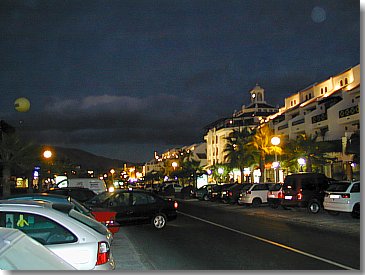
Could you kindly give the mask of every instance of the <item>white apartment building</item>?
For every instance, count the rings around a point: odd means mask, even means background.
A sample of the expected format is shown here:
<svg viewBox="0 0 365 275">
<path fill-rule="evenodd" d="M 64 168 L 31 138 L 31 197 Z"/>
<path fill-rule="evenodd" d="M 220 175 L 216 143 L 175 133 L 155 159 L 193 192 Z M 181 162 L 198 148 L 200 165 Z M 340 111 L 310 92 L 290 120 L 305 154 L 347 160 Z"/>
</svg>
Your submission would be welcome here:
<svg viewBox="0 0 365 275">
<path fill-rule="evenodd" d="M 150 162 L 145 163 L 143 171 L 144 171 L 144 175 L 153 171 L 160 171 L 168 175 L 172 170 L 181 168 L 181 163 L 184 159 L 182 152 L 189 153 L 189 159 L 192 160 L 199 161 L 201 167 L 205 167 L 207 162 L 206 153 L 206 142 L 201 142 L 203 143 L 198 143 L 186 146 L 179 148 L 173 148 L 164 152 L 159 156 L 156 151 L 153 159 L 149 161 Z"/>
<path fill-rule="evenodd" d="M 224 152 L 227 143 L 226 138 L 235 130 L 239 131 L 246 127 L 253 128 L 257 127 L 262 122 L 270 115 L 277 113 L 278 109 L 268 104 L 265 100 L 265 94 L 264 89 L 257 84 L 250 92 L 251 103 L 247 106 L 243 105 L 240 111 L 235 111 L 231 117 L 222 118 L 206 126 L 204 139 L 207 147 L 207 167 L 217 164 L 226 163 L 226 154 Z"/>
<path fill-rule="evenodd" d="M 285 106 L 280 108 L 279 112 L 266 118 L 265 122 L 273 129 L 276 135 L 287 136 L 291 139 L 295 139 L 300 134 L 305 134 L 308 136 L 316 137 L 316 141 L 328 141 L 339 142 L 345 145 L 348 140 L 354 132 L 360 129 L 360 64 L 359 64 L 321 82 L 312 85 L 285 99 Z M 333 156 L 338 159 L 335 165 L 343 165 L 347 166 L 352 164 L 352 157 L 342 152 Z M 327 175 L 331 176 L 332 169 L 328 168 Z"/>
</svg>

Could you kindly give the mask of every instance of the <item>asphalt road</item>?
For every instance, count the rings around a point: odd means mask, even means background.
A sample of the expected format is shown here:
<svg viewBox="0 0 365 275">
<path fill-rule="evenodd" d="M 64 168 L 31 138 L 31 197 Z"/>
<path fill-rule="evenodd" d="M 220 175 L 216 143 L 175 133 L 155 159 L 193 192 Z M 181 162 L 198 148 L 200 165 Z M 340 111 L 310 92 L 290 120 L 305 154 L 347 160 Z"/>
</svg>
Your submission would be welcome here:
<svg viewBox="0 0 365 275">
<path fill-rule="evenodd" d="M 179 216 L 164 229 L 159 231 L 149 225 L 123 226 L 115 236 L 113 247 L 113 253 L 117 263 L 117 270 L 315 270 L 360 269 L 360 221 L 353 219 L 347 215 L 333 217 L 324 212 L 316 215 L 306 213 L 304 209 L 287 210 L 262 207 L 255 209 L 240 206 L 224 205 L 219 203 L 192 201 L 180 201 Z"/>
</svg>

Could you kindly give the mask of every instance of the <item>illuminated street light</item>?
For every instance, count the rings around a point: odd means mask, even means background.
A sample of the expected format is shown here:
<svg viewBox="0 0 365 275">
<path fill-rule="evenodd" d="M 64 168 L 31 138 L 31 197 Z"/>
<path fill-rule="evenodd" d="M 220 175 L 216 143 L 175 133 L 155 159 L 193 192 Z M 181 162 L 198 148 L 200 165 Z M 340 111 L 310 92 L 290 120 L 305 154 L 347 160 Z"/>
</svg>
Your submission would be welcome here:
<svg viewBox="0 0 365 275">
<path fill-rule="evenodd" d="M 178 165 L 177 162 L 172 162 L 172 164 L 171 164 L 175 172 L 175 168 L 176 169 Z"/>
<path fill-rule="evenodd" d="M 43 157 L 46 159 L 48 159 L 52 157 L 52 151 L 49 150 L 45 150 L 43 153 Z"/>
<path fill-rule="evenodd" d="M 306 163 L 306 160 L 304 158 L 300 158 L 298 159 L 298 163 L 300 166 L 300 172 L 303 172 L 303 167 Z"/>
<path fill-rule="evenodd" d="M 274 168 L 275 174 L 275 183 L 279 182 L 278 181 L 278 169 L 280 166 L 280 164 L 277 159 L 277 148 L 276 148 L 280 143 L 281 142 L 280 137 L 276 136 L 275 136 L 271 138 L 271 143 L 274 147 L 275 157 L 275 162 L 273 162 L 272 167 Z"/>
</svg>

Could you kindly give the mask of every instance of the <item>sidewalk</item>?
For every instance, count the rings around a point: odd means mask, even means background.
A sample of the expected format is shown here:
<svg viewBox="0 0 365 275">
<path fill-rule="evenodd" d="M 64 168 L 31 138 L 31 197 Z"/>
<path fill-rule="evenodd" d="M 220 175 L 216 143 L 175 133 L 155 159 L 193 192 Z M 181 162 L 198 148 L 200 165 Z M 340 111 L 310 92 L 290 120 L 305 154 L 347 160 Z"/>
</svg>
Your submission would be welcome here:
<svg viewBox="0 0 365 275">
<path fill-rule="evenodd" d="M 141 255 L 136 251 L 133 245 L 126 235 L 122 226 L 119 231 L 114 236 L 114 240 L 112 244 L 112 253 L 116 263 L 116 270 L 129 271 L 144 271 L 154 269 L 147 262 L 143 260 Z"/>
</svg>

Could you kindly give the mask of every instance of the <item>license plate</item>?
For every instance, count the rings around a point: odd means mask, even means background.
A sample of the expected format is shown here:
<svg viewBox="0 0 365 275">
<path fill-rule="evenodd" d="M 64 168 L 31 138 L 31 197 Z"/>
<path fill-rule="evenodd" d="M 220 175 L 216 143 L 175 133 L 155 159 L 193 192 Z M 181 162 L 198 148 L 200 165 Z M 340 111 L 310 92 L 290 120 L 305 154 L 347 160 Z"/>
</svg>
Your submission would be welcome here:
<svg viewBox="0 0 365 275">
<path fill-rule="evenodd" d="M 275 198 L 275 196 L 276 195 L 268 194 L 268 198 Z"/>
<path fill-rule="evenodd" d="M 336 198 L 338 198 L 336 199 L 340 198 L 340 195 L 336 194 L 330 194 L 330 196 L 329 197 L 333 199 Z"/>
<path fill-rule="evenodd" d="M 290 200 L 292 199 L 292 196 L 285 196 L 285 199 Z"/>
</svg>

